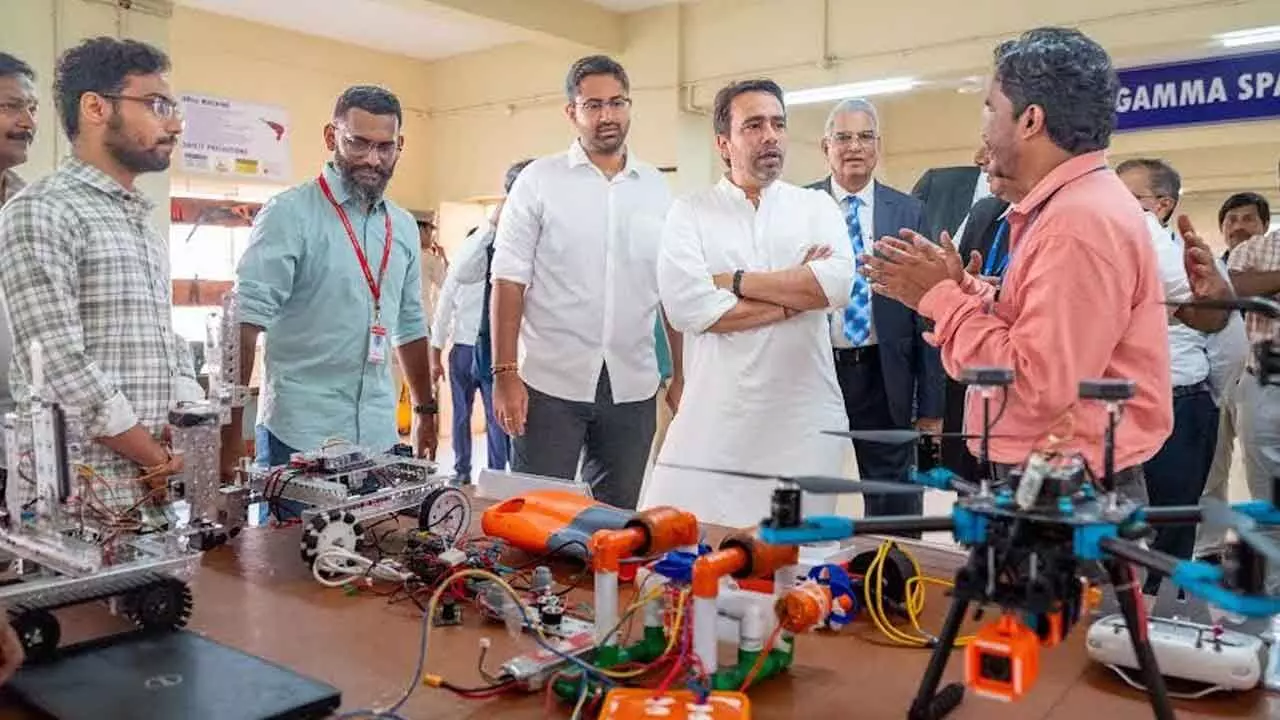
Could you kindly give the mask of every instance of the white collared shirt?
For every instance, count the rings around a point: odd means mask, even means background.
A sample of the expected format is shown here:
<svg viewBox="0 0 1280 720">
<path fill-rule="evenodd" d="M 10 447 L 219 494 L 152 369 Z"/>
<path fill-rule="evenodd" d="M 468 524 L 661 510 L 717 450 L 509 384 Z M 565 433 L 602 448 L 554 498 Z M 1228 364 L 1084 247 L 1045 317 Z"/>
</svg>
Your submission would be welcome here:
<svg viewBox="0 0 1280 720">
<path fill-rule="evenodd" d="M 567 152 L 538 159 L 522 171 L 504 205 L 495 242 L 491 277 L 525 285 L 524 310 L 520 333 L 519 362 L 521 379 L 538 391 L 567 401 L 594 402 L 602 367 L 607 364 L 614 403 L 646 400 L 656 393 L 659 382 L 654 330 L 659 302 L 655 269 L 663 225 L 671 194 L 659 170 L 629 154 L 623 171 L 607 179 L 575 140 Z"/>
<path fill-rule="evenodd" d="M 1206 348 L 1205 334 L 1187 326 L 1172 316 L 1173 307 L 1171 311 L 1168 330 L 1172 380 L 1173 387 L 1194 385 L 1208 378 L 1210 368 Z M 1193 299 L 1185 268 L 1181 241 L 1158 221 L 1152 213 L 1146 212 L 1145 216 L 1151 235 L 1151 240 L 1156 253 L 1160 278 L 1164 289 L 1166 302 L 1185 302 Z"/>
<path fill-rule="evenodd" d="M 874 179 L 870 181 L 857 193 L 851 193 L 840 185 L 832 175 L 830 179 L 832 192 L 843 221 L 846 211 L 846 198 L 853 194 L 861 201 L 858 218 L 862 235 L 864 251 L 870 252 L 876 240 L 874 228 L 875 184 Z M 853 347 L 846 336 L 843 309 L 830 314 L 830 335 L 833 346 L 837 348 L 849 348 Z M 877 340 L 870 307 L 868 309 L 868 319 L 870 323 L 870 333 L 863 346 L 875 345 Z M 852 242 L 848 235 L 846 224 L 845 243 L 852 251 Z"/>
<path fill-rule="evenodd" d="M 484 282 L 467 282 L 461 277 L 462 271 L 472 266 L 477 256 L 483 260 L 485 253 L 483 243 L 486 234 L 477 230 L 464 239 L 449 267 L 437 298 L 430 335 L 430 344 L 437 349 L 443 349 L 451 338 L 455 345 L 475 345 L 479 331 L 485 288 Z"/>
<path fill-rule="evenodd" d="M 763 190 L 757 209 L 732 182 L 722 179 L 717 185 L 676 200 L 668 216 L 658 266 L 658 279 L 664 308 L 673 328 L 684 333 L 685 388 L 680 407 L 663 442 L 660 459 L 642 493 L 640 507 L 674 505 L 693 512 L 701 522 L 738 527 L 756 522 L 769 507 L 770 484 L 665 467 L 671 463 L 769 473 L 840 474 L 848 442 L 821 432 L 848 425 L 828 337 L 827 310 L 810 311 L 761 327 L 729 333 L 706 332 L 740 301 L 731 291 L 717 288 L 712 278 L 717 273 L 777 271 L 797 267 L 812 245 L 830 245 L 834 255 L 808 264 L 833 309 L 848 305 L 854 274 L 854 261 L 842 214 L 826 193 L 776 181 Z M 806 498 L 807 510 L 820 513 L 830 496 Z"/>
</svg>

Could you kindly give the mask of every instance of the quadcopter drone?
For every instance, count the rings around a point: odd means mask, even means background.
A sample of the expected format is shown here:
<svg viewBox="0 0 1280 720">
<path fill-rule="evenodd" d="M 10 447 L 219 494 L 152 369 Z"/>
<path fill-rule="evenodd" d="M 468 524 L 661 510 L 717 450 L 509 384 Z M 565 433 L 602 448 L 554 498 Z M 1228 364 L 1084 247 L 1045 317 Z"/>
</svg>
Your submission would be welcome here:
<svg viewBox="0 0 1280 720">
<path fill-rule="evenodd" d="M 968 559 L 956 575 L 949 611 L 932 647 L 932 655 L 908 715 L 910 720 L 935 720 L 946 716 L 961 703 L 966 685 L 977 694 L 1009 701 L 1024 696 L 1037 675 L 1039 647 L 1056 647 L 1076 625 L 1105 581 L 1113 586 L 1156 719 L 1169 720 L 1175 717 L 1151 644 L 1136 566 L 1165 576 L 1184 591 L 1237 615 L 1262 618 L 1280 614 L 1280 598 L 1264 595 L 1266 563 L 1280 561 L 1280 544 L 1258 531 L 1258 525 L 1280 525 L 1280 513 L 1271 502 L 1258 501 L 1231 506 L 1208 498 L 1198 506 L 1147 507 L 1125 496 L 1117 486 L 1114 464 L 1116 431 L 1123 403 L 1134 395 L 1134 383 L 1123 379 L 1090 380 L 1079 383 L 1079 399 L 1105 403 L 1108 416 L 1101 478 L 1079 456 L 1038 451 L 1004 477 L 996 477 L 989 456 L 992 399 L 1013 384 L 1013 371 L 1005 368 L 975 368 L 965 372 L 961 380 L 980 392 L 983 402 L 983 429 L 978 436 L 958 435 L 979 440 L 979 464 L 983 474 L 976 486 L 942 467 L 912 474 L 910 485 L 820 476 L 783 477 L 731 472 L 726 473 L 776 481 L 770 516 L 760 524 L 759 539 L 773 545 L 803 545 L 867 534 L 951 531 L 957 543 L 968 549 Z M 801 517 L 802 493 L 837 494 L 924 491 L 931 489 L 954 491 L 959 495 L 950 516 L 849 518 L 837 516 Z M 1202 522 L 1233 530 L 1236 537 L 1221 566 L 1184 560 L 1145 547 L 1139 541 L 1152 534 L 1152 525 Z M 977 605 L 976 620 L 989 605 L 1000 608 L 1000 619 L 982 628 L 966 649 L 966 680 L 937 691 L 969 606 Z M 912 442 L 926 435 L 912 430 L 829 432 L 865 441 L 895 444 Z M 1199 302 L 1195 305 L 1260 312 L 1280 319 L 1280 305 L 1257 297 L 1239 300 Z M 1267 342 L 1257 347 L 1262 382 L 1280 382 L 1280 354 Z"/>
</svg>

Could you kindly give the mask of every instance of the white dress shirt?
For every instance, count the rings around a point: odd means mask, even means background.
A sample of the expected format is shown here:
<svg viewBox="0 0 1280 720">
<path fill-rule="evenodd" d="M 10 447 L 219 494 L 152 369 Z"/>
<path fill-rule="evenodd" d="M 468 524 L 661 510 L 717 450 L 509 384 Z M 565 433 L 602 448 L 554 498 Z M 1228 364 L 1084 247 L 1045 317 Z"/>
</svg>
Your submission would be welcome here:
<svg viewBox="0 0 1280 720">
<path fill-rule="evenodd" d="M 674 329 L 684 334 L 685 387 L 679 410 L 669 428 L 657 463 L 641 494 L 640 508 L 671 504 L 691 511 L 703 522 L 737 527 L 751 525 L 768 515 L 773 483 L 668 467 L 667 463 L 762 473 L 840 475 L 848 441 L 821 431 L 844 429 L 848 424 L 830 347 L 826 309 L 811 311 L 762 327 L 725 334 L 706 331 L 739 302 L 731 291 L 716 288 L 712 275 L 741 269 L 750 272 L 776 271 L 798 266 L 809 246 L 830 245 L 834 255 L 808 264 L 833 309 L 847 305 L 853 281 L 854 262 L 842 214 L 826 193 L 777 181 L 764 190 L 758 210 L 734 184 L 723 178 L 717 185 L 675 201 L 667 219 L 658 266 L 658 280 L 664 309 Z M 806 512 L 833 512 L 833 497 L 805 495 Z"/>
<path fill-rule="evenodd" d="M 1168 332 L 1171 363 L 1172 383 L 1174 387 L 1194 385 L 1207 379 L 1210 367 L 1206 349 L 1206 339 L 1204 334 L 1185 325 L 1171 315 L 1175 308 L 1171 307 Z M 1160 224 L 1158 219 L 1148 211 L 1145 215 L 1158 262 L 1158 267 L 1166 302 L 1185 302 L 1192 299 L 1191 289 L 1186 273 L 1181 240 Z"/>
<path fill-rule="evenodd" d="M 594 402 L 602 367 L 607 364 L 614 403 L 642 401 L 654 396 L 659 384 L 654 331 L 658 299 L 656 264 L 664 218 L 670 203 L 670 192 L 659 170 L 628 155 L 624 169 L 610 180 L 598 169 L 575 140 L 568 152 L 536 160 L 522 171 L 504 205 L 499 222 L 491 274 L 493 278 L 526 286 L 519 352 L 520 377 L 530 386 L 553 397 L 576 402 Z"/>
<path fill-rule="evenodd" d="M 485 287 L 482 275 L 480 282 L 464 282 L 461 276 L 463 270 L 474 264 L 474 258 L 478 255 L 482 260 L 485 256 L 484 233 L 479 231 L 469 234 L 459 247 L 454 260 L 450 265 L 438 296 L 430 336 L 430 343 L 434 348 L 443 349 L 451 337 L 454 344 L 473 346 L 477 341 L 482 313 Z"/>
<path fill-rule="evenodd" d="M 861 202 L 858 213 L 864 251 L 870 252 L 876 242 L 874 221 L 875 181 L 870 181 L 858 193 L 850 193 L 831 177 L 832 196 L 835 200 L 843 223 L 846 211 L 846 199 L 851 195 L 858 197 Z M 830 313 L 830 335 L 832 345 L 837 348 L 849 348 L 854 347 L 846 336 L 843 310 Z M 875 345 L 877 341 L 871 308 L 868 306 L 869 335 L 863 346 Z M 852 239 L 848 236 L 847 223 L 844 238 L 844 245 L 852 251 Z M 840 307 L 842 308 L 850 303 L 847 299 Z"/>
</svg>

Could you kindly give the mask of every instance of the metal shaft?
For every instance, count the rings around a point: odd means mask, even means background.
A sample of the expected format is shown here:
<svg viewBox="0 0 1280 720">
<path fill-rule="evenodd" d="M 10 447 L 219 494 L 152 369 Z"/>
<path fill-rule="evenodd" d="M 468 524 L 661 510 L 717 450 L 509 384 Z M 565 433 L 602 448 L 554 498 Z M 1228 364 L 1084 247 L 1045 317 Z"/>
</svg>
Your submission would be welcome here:
<svg viewBox="0 0 1280 720">
<path fill-rule="evenodd" d="M 1156 720 L 1176 720 L 1163 677 L 1160 673 L 1153 649 L 1149 641 L 1146 613 L 1136 575 L 1131 564 L 1120 560 L 1110 560 L 1106 564 L 1124 619 L 1137 660 L 1142 681 L 1146 688 Z"/>
</svg>

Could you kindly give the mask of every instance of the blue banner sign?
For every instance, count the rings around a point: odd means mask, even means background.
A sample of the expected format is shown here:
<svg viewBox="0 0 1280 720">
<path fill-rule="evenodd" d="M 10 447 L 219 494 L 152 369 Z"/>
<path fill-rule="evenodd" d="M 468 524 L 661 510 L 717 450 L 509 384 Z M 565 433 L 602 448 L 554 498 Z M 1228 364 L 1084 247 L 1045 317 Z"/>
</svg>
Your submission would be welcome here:
<svg viewBox="0 0 1280 720">
<path fill-rule="evenodd" d="M 1121 88 L 1117 103 L 1118 130 L 1128 130 L 1183 126 L 1280 117 L 1280 50 L 1270 52 L 1230 56 L 1119 70 Z"/>
</svg>

